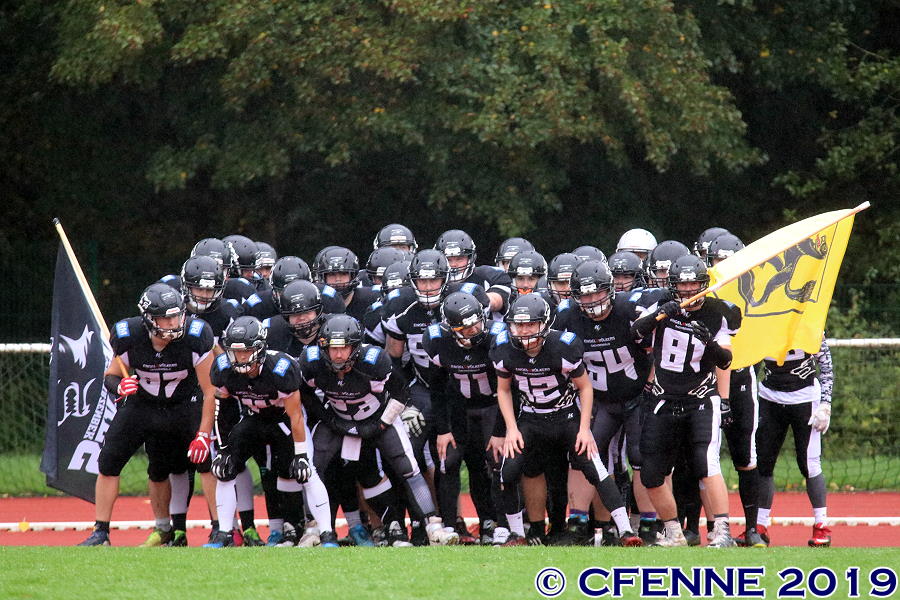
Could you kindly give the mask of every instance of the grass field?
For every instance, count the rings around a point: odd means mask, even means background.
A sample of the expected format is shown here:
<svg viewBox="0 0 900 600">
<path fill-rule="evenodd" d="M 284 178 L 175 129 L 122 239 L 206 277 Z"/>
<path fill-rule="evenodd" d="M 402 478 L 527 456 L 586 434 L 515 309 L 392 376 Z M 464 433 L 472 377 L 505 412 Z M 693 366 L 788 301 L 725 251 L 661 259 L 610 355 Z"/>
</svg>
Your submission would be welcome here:
<svg viewBox="0 0 900 600">
<path fill-rule="evenodd" d="M 835 598 L 849 598 L 849 584 L 844 576 L 848 566 L 859 567 L 859 593 L 869 598 L 872 569 L 900 564 L 900 549 L 824 549 L 790 548 L 714 550 L 703 548 L 671 549 L 516 548 L 322 549 L 241 548 L 224 550 L 112 548 L 44 548 L 0 547 L 0 599 L 66 598 L 70 600 L 112 598 L 184 597 L 245 600 L 249 597 L 273 599 L 286 598 L 442 598 L 541 598 L 535 587 L 536 574 L 548 565 L 558 568 L 568 580 L 560 598 L 586 597 L 578 588 L 578 576 L 587 567 L 638 566 L 714 567 L 721 578 L 726 576 L 726 567 L 765 567 L 765 575 L 744 591 L 765 589 L 767 598 L 776 598 L 779 588 L 793 578 L 777 572 L 790 566 L 808 573 L 815 568 L 828 567 L 836 576 Z M 611 582 L 597 576 L 587 579 L 591 588 L 598 589 Z M 640 587 L 624 588 L 622 598 L 640 598 Z M 823 574 L 816 579 L 823 588 L 828 581 Z M 671 585 L 670 576 L 662 577 L 663 586 Z M 736 590 L 732 597 L 751 597 Z M 804 580 L 795 591 L 808 589 Z M 714 597 L 729 597 L 718 591 Z M 682 589 L 683 597 L 691 596 Z"/>
<path fill-rule="evenodd" d="M 900 490 L 900 456 L 889 456 L 884 456 L 846 459 L 824 458 L 825 473 L 831 491 L 870 490 Z M 13 496 L 44 495 L 62 495 L 57 491 L 46 486 L 45 477 L 39 470 L 40 456 L 32 454 L 0 454 L 0 493 Z M 143 495 L 147 493 L 146 456 L 141 452 L 131 460 L 122 472 L 121 491 L 122 495 Z M 796 490 L 805 487 L 792 453 L 783 453 L 776 467 L 775 479 L 777 489 Z M 737 489 L 738 480 L 736 472 L 731 466 L 727 453 L 722 454 L 723 473 L 729 489 Z M 468 474 L 463 466 L 463 490 L 468 491 Z M 258 470 L 252 459 L 248 464 L 258 483 Z"/>
</svg>

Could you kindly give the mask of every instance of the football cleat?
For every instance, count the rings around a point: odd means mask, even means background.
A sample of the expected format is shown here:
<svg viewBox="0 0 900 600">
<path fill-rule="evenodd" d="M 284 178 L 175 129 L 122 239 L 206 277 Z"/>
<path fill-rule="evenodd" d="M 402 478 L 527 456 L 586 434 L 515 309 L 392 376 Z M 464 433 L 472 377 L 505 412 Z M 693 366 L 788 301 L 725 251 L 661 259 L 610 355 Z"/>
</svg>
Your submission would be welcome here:
<svg viewBox="0 0 900 600">
<path fill-rule="evenodd" d="M 739 544 L 746 547 L 760 548 L 764 548 L 768 546 L 768 543 L 754 527 L 742 533 L 743 540 L 744 544 Z"/>
<path fill-rule="evenodd" d="M 317 525 L 316 521 L 312 520 L 307 522 L 307 525 L 302 534 L 299 540 L 296 544 L 297 547 L 309 548 L 321 545 L 321 532 Z"/>
<path fill-rule="evenodd" d="M 722 548 L 735 547 L 736 543 L 730 534 L 730 527 L 728 521 L 717 521 L 714 526 L 713 533 L 713 538 L 706 547 L 713 548 Z"/>
<path fill-rule="evenodd" d="M 525 539 L 528 545 L 535 546 L 545 546 L 550 544 L 544 531 L 541 531 L 541 528 L 529 528 L 526 534 Z"/>
<path fill-rule="evenodd" d="M 283 536 L 282 531 L 278 530 L 272 530 L 269 534 L 267 539 L 266 546 L 272 547 L 276 546 L 283 540 Z"/>
<path fill-rule="evenodd" d="M 375 544 L 370 533 L 366 527 L 360 523 L 350 528 L 349 535 L 355 546 L 366 547 L 374 547 Z"/>
<path fill-rule="evenodd" d="M 101 530 L 95 528 L 89 537 L 76 546 L 110 546 L 109 531 Z"/>
<path fill-rule="evenodd" d="M 254 547 L 263 546 L 267 543 L 263 541 L 254 527 L 250 527 L 243 531 L 243 546 Z"/>
<path fill-rule="evenodd" d="M 496 522 L 490 519 L 486 519 L 479 525 L 480 541 L 480 545 L 492 545 L 494 533 L 496 526 Z"/>
<path fill-rule="evenodd" d="M 162 529 L 156 528 L 150 534 L 148 537 L 139 547 L 158 547 L 166 545 L 173 538 L 173 534 L 171 530 L 167 531 L 163 531 Z"/>
<path fill-rule="evenodd" d="M 339 546 L 336 534 L 332 531 L 325 531 L 320 534 L 320 540 L 322 548 L 338 548 Z"/>
<path fill-rule="evenodd" d="M 757 533 L 759 534 L 764 543 L 768 546 L 770 543 L 770 538 L 768 534 L 767 527 L 762 525 L 757 525 L 756 528 Z"/>
<path fill-rule="evenodd" d="M 186 534 L 185 530 L 174 530 L 172 539 L 168 543 L 164 544 L 169 547 L 187 547 L 188 545 Z"/>
<path fill-rule="evenodd" d="M 405 528 L 401 526 L 398 521 L 392 521 L 388 527 L 387 538 L 388 544 L 392 547 L 412 547 L 413 545 L 409 540 Z"/>
<path fill-rule="evenodd" d="M 813 531 L 811 539 L 807 540 L 810 547 L 830 547 L 831 543 L 831 532 L 829 528 L 825 527 L 825 523 L 816 523 L 813 527 Z"/>
<path fill-rule="evenodd" d="M 701 543 L 701 537 L 699 533 L 692 530 L 683 530 L 683 535 L 687 542 L 687 546 L 699 546 Z"/>
<path fill-rule="evenodd" d="M 657 540 L 657 533 L 656 520 L 652 519 L 640 519 L 638 527 L 638 534 L 646 545 L 652 545 Z"/>
<path fill-rule="evenodd" d="M 277 547 L 293 547 L 297 545 L 297 533 L 295 528 L 291 523 L 286 522 L 283 524 L 282 539 L 277 545 Z"/>
<path fill-rule="evenodd" d="M 626 547 L 639 547 L 644 545 L 643 540 L 637 535 L 632 531 L 627 531 L 617 538 L 617 543 L 614 545 L 620 545 Z"/>
<path fill-rule="evenodd" d="M 456 523 L 454 530 L 459 535 L 459 544 L 464 545 L 474 545 L 479 542 L 478 538 L 470 533 L 466 526 L 465 522 L 462 517 L 458 517 Z"/>
<path fill-rule="evenodd" d="M 510 532 L 508 528 L 500 526 L 496 526 L 494 530 L 491 544 L 495 546 L 502 546 L 507 542 L 510 535 Z"/>
<path fill-rule="evenodd" d="M 459 543 L 459 536 L 453 528 L 448 527 L 444 527 L 442 520 L 438 517 L 431 517 L 425 528 L 428 539 L 431 545 L 455 545 Z"/>
<path fill-rule="evenodd" d="M 529 545 L 525 537 L 519 535 L 511 531 L 505 543 L 502 544 L 503 547 L 524 546 Z"/>
<path fill-rule="evenodd" d="M 387 532 L 384 527 L 377 527 L 373 528 L 371 533 L 373 541 L 376 547 L 386 547 L 390 544 L 387 539 Z"/>
<path fill-rule="evenodd" d="M 672 532 L 666 529 L 659 535 L 656 541 L 652 546 L 663 547 L 685 547 L 689 545 L 680 527 L 674 532 Z"/>
<path fill-rule="evenodd" d="M 215 538 L 211 539 L 208 543 L 203 545 L 204 548 L 215 548 L 232 547 L 234 544 L 234 537 L 232 531 L 227 531 L 217 530 Z"/>
<path fill-rule="evenodd" d="M 233 546 L 240 547 L 244 545 L 243 535 L 240 529 L 236 528 L 232 530 L 233 542 Z"/>
<path fill-rule="evenodd" d="M 212 528 L 209 534 L 207 542 L 209 542 L 208 543 L 213 541 L 217 535 L 219 530 L 219 529 L 215 527 L 213 528 Z"/>
<path fill-rule="evenodd" d="M 411 531 L 410 540 L 414 546 L 425 546 L 429 545 L 429 540 L 424 526 L 418 521 L 412 521 L 410 527 Z"/>
</svg>

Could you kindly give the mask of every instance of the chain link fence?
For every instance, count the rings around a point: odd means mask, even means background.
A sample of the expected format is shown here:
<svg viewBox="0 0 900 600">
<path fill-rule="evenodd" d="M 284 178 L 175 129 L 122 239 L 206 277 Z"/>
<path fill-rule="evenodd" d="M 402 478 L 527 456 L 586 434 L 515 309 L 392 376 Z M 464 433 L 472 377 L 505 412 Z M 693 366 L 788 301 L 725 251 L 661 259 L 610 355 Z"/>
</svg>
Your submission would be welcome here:
<svg viewBox="0 0 900 600">
<path fill-rule="evenodd" d="M 900 489 L 900 446 L 897 442 L 900 425 L 900 340 L 831 340 L 835 369 L 834 413 L 831 427 L 824 440 L 824 470 L 832 490 L 859 490 Z M 40 456 L 43 448 L 49 373 L 49 344 L 0 344 L 0 430 L 0 495 L 42 495 L 59 493 L 46 486 L 44 476 L 39 470 Z M 805 483 L 795 462 L 792 437 L 788 434 L 776 471 L 776 482 L 781 489 L 802 489 Z M 146 458 L 141 453 L 126 466 L 121 479 L 123 494 L 145 494 L 147 489 Z M 724 455 L 722 462 L 730 487 L 737 487 L 737 475 L 728 467 L 730 460 Z M 728 452 L 723 444 L 723 454 Z"/>
</svg>

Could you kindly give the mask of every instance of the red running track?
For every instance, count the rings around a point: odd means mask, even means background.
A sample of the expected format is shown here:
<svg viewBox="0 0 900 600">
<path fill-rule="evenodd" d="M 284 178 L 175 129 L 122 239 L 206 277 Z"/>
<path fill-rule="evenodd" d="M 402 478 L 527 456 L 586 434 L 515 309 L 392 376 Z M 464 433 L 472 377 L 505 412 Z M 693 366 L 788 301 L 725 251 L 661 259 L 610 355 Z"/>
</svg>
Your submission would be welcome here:
<svg viewBox="0 0 900 600">
<path fill-rule="evenodd" d="M 0 522 L 94 521 L 94 506 L 86 501 L 69 497 L 45 497 L 41 498 L 0 498 Z M 854 517 L 900 517 L 900 492 L 854 492 L 828 494 L 829 518 Z M 888 526 L 834 526 L 832 530 L 833 545 L 864 547 L 900 546 L 900 528 Z M 0 545 L 35 545 L 58 546 L 74 545 L 87 537 L 88 532 L 68 530 L 64 531 L 0 531 Z M 786 492 L 777 494 L 773 508 L 773 517 L 777 523 L 778 517 L 811 517 L 812 513 L 805 493 Z M 147 497 L 121 497 L 116 504 L 113 517 L 117 520 L 153 520 Z M 774 546 L 805 546 L 811 529 L 804 526 L 776 526 L 768 530 Z M 132 529 L 128 530 L 113 530 L 111 536 L 114 545 L 133 546 L 140 544 L 148 534 L 147 530 Z M 192 501 L 188 518 L 200 520 L 209 518 L 203 497 L 195 497 Z M 206 541 L 208 530 L 198 528 L 188 531 L 190 545 L 199 545 Z M 739 496 L 730 493 L 730 510 L 732 515 L 742 515 Z M 460 506 L 465 516 L 475 516 L 470 498 L 465 496 Z M 256 514 L 261 518 L 266 515 L 262 496 L 256 496 Z M 261 535 L 268 534 L 263 526 Z"/>
</svg>

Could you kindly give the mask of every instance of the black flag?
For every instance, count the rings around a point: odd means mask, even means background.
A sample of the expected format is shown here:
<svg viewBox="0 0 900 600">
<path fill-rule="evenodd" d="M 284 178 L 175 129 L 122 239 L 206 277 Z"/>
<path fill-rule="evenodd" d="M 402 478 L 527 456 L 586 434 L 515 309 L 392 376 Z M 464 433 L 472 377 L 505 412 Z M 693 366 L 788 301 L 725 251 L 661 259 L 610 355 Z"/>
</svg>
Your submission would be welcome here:
<svg viewBox="0 0 900 600">
<path fill-rule="evenodd" d="M 47 475 L 47 485 L 94 503 L 99 453 L 107 430 L 116 410 L 115 399 L 104 388 L 103 375 L 112 358 L 112 351 L 91 311 L 64 246 L 60 244 L 57 258 L 54 282 L 51 333 L 51 354 L 48 407 L 44 450 L 40 469 Z"/>
</svg>

